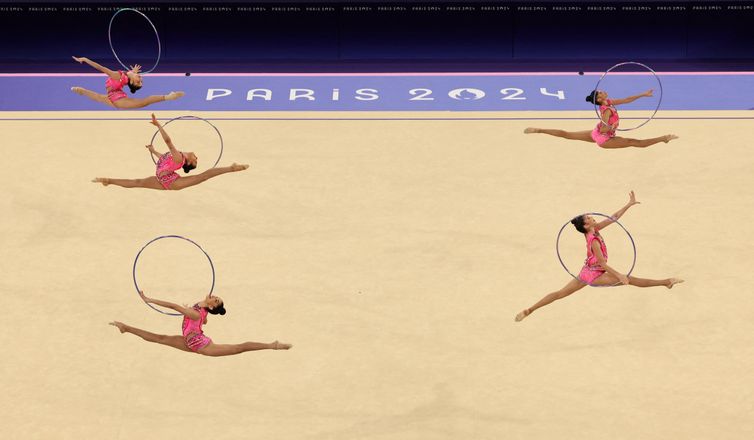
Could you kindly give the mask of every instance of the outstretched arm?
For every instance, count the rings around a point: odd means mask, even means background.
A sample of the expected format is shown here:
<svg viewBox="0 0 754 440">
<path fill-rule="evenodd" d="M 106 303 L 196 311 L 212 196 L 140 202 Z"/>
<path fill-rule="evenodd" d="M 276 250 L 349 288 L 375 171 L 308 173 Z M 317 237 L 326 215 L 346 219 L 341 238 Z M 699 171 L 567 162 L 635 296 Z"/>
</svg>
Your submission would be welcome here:
<svg viewBox="0 0 754 440">
<path fill-rule="evenodd" d="M 592 251 L 598 261 L 598 264 L 607 272 L 611 274 L 617 278 L 622 284 L 627 285 L 629 282 L 627 276 L 622 274 L 618 272 L 608 265 L 602 253 L 600 245 L 598 240 L 592 240 Z"/>
<path fill-rule="evenodd" d="M 139 293 L 141 297 L 145 302 L 172 309 L 176 311 L 193 320 L 197 320 L 200 318 L 200 314 L 196 310 L 173 303 L 156 299 L 149 298 L 144 295 L 143 291 L 140 291 Z"/>
<path fill-rule="evenodd" d="M 182 162 L 182 158 L 179 151 L 175 147 L 171 139 L 167 133 L 157 119 L 154 113 L 150 116 L 152 117 L 151 124 L 157 127 L 164 141 L 168 147 L 173 157 L 173 160 L 177 163 Z"/>
<path fill-rule="evenodd" d="M 633 191 L 630 191 L 629 196 L 629 200 L 626 205 L 616 212 L 608 219 L 603 220 L 596 225 L 596 230 L 601 230 L 613 223 L 617 220 L 632 206 L 641 202 L 636 201 L 635 195 Z"/>
<path fill-rule="evenodd" d="M 111 78 L 115 80 L 120 80 L 120 73 L 109 69 L 85 57 L 75 57 L 71 57 L 76 61 L 80 63 L 85 63 L 89 65 L 99 71 L 106 74 Z"/>
<path fill-rule="evenodd" d="M 614 99 L 611 101 L 613 105 L 619 105 L 623 104 L 630 103 L 642 97 L 649 97 L 653 96 L 653 89 L 651 89 L 641 94 L 632 96 L 626 98 L 618 99 Z"/>
</svg>

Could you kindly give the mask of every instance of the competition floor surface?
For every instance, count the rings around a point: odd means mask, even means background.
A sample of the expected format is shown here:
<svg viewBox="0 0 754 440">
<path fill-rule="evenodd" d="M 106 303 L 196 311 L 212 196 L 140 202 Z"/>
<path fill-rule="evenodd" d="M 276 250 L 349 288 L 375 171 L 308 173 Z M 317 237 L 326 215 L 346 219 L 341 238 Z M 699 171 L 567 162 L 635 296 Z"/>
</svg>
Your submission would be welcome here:
<svg viewBox="0 0 754 440">
<path fill-rule="evenodd" d="M 645 149 L 603 150 L 594 144 L 522 133 L 527 126 L 587 131 L 596 123 L 592 112 L 362 112 L 189 112 L 213 121 L 226 141 L 220 165 L 250 163 L 247 171 L 220 176 L 195 187 L 175 192 L 105 187 L 89 182 L 94 177 L 142 178 L 155 173 L 144 146 L 155 132 L 147 120 L 152 110 L 163 120 L 188 112 L 164 111 L 157 105 L 142 112 L 3 112 L 0 117 L 4 171 L 0 201 L 4 360 L 0 363 L 0 427 L 7 439 L 333 439 L 745 439 L 753 436 L 754 314 L 752 257 L 754 181 L 751 135 L 754 123 L 749 111 L 661 111 L 657 119 L 629 135 L 640 139 L 676 133 L 681 139 Z M 160 334 L 180 334 L 180 318 L 159 315 L 140 302 L 132 281 L 133 257 L 148 240 L 169 233 L 194 239 L 211 255 L 216 271 L 215 294 L 225 299 L 226 316 L 210 316 L 204 332 L 218 343 L 283 341 L 295 345 L 290 351 L 260 351 L 222 358 L 205 357 L 146 342 L 107 325 L 113 319 Z M 555 237 L 562 224 L 583 211 L 611 213 L 622 207 L 632 189 L 640 202 L 620 219 L 636 240 L 638 256 L 634 275 L 650 278 L 681 277 L 687 281 L 673 288 L 586 288 L 514 324 L 515 314 L 571 280 L 555 258 Z M 188 244 L 163 241 L 145 251 L 137 272 L 147 295 L 191 305 L 203 297 L 211 280 L 206 258 Z M 179 149 L 198 152 L 201 172 L 217 156 L 217 139 L 200 121 L 171 123 L 166 128 Z M 630 264 L 630 244 L 620 228 L 604 231 L 611 262 L 618 269 Z M 569 226 L 560 245 L 566 262 L 577 271 L 584 258 L 584 239 Z"/>
</svg>

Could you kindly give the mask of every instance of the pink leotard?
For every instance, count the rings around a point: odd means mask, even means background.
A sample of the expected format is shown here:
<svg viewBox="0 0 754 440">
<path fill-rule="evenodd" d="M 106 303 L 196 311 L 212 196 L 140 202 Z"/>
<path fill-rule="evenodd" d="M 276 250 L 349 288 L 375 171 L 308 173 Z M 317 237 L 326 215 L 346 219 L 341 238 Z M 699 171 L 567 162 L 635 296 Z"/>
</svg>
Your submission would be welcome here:
<svg viewBox="0 0 754 440">
<path fill-rule="evenodd" d="M 599 122 L 591 134 L 593 140 L 600 146 L 601 146 L 611 138 L 615 137 L 615 129 L 604 133 L 600 132 L 600 128 L 603 126 L 603 122 Z M 599 109 L 600 119 L 608 107 L 611 111 L 611 115 L 607 122 L 608 124 L 617 127 L 618 120 L 620 119 L 616 108 L 613 106 L 612 101 L 608 99 L 606 105 L 600 105 Z"/>
<path fill-rule="evenodd" d="M 206 318 L 208 313 L 207 309 L 200 307 L 197 302 L 192 308 L 200 313 L 199 319 L 193 320 L 186 316 L 184 317 L 182 325 L 182 333 L 185 341 L 188 348 L 195 352 L 211 343 L 211 339 L 203 334 L 202 325 L 206 322 Z"/>
<path fill-rule="evenodd" d="M 109 77 L 108 78 L 105 83 L 107 89 L 108 95 L 109 100 L 114 103 L 116 101 L 127 97 L 126 93 L 122 90 L 125 85 L 129 82 L 128 76 L 122 71 L 118 71 L 120 75 L 119 80 L 115 80 Z"/>
<path fill-rule="evenodd" d="M 185 157 L 181 152 L 182 160 L 180 164 L 175 163 L 171 153 L 167 152 L 161 156 L 156 165 L 156 175 L 158 180 L 165 189 L 169 189 L 173 182 L 177 180 L 180 176 L 175 171 L 183 167 L 185 163 Z"/>
<path fill-rule="evenodd" d="M 592 244 L 595 239 L 600 243 L 600 248 L 605 259 L 606 262 L 608 257 L 605 243 L 601 236 L 589 233 L 586 237 L 587 243 L 587 257 L 584 263 L 584 265 L 578 277 L 585 283 L 590 284 L 597 278 L 606 272 L 600 265 L 592 250 Z"/>
</svg>

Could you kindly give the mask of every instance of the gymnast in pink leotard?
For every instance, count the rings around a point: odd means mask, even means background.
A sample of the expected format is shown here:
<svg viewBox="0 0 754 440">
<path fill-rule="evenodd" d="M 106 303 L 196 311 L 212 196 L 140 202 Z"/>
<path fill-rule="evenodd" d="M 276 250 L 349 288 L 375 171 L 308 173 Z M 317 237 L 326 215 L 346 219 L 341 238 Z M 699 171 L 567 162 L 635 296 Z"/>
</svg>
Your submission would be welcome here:
<svg viewBox="0 0 754 440">
<path fill-rule="evenodd" d="M 608 256 L 606 246 L 603 239 L 599 234 L 598 229 L 593 232 L 586 232 L 587 256 L 584 265 L 579 275 L 579 279 L 588 284 L 592 284 L 593 281 L 606 272 L 596 255 L 593 249 L 593 241 L 597 241 L 605 263 L 607 263 Z M 582 219 L 582 223 L 592 221 L 588 215 L 588 219 Z"/>
<path fill-rule="evenodd" d="M 201 325 L 206 324 L 207 314 L 209 313 L 207 308 L 200 307 L 198 302 L 191 308 L 199 313 L 199 319 L 193 319 L 188 316 L 184 316 L 182 327 L 182 334 L 187 347 L 195 352 L 212 342 L 210 338 L 204 335 Z M 225 314 L 224 308 L 221 304 L 222 310 L 218 313 L 221 315 Z"/>
<path fill-rule="evenodd" d="M 111 184 L 127 188 L 142 188 L 164 190 L 179 190 L 196 185 L 209 179 L 230 172 L 241 171 L 247 169 L 249 165 L 235 163 L 227 167 L 215 167 L 193 176 L 180 177 L 175 171 L 182 169 L 184 173 L 188 173 L 197 166 L 198 158 L 194 152 L 182 152 L 178 150 L 153 113 L 151 123 L 158 127 L 162 137 L 169 149 L 167 153 L 158 153 L 152 144 L 145 146 L 157 160 L 155 176 L 139 179 L 96 178 L 91 181 L 106 186 Z"/>
<path fill-rule="evenodd" d="M 186 163 L 186 155 L 179 151 L 175 157 L 172 151 L 160 155 L 151 147 L 150 152 L 154 155 L 159 155 L 159 157 L 156 165 L 156 177 L 164 189 L 171 189 L 171 185 L 180 177 L 175 171 L 179 169 L 183 168 L 185 173 L 187 173 L 196 166 L 189 164 Z"/>
<path fill-rule="evenodd" d="M 604 99 L 599 107 L 599 113 L 603 119 L 597 125 L 594 129 L 591 134 L 592 139 L 601 147 L 611 139 L 615 137 L 616 129 L 618 128 L 620 119 L 616 108 L 611 99 Z M 589 101 L 592 97 L 591 95 L 587 97 L 587 101 Z"/>
<path fill-rule="evenodd" d="M 110 325 L 116 326 L 122 333 L 131 333 L 138 336 L 147 341 L 170 346 L 186 352 L 192 352 L 208 356 L 223 356 L 239 354 L 245 352 L 269 349 L 274 350 L 289 350 L 292 345 L 275 341 L 271 343 L 246 342 L 238 344 L 217 344 L 204 334 L 202 328 L 207 322 L 208 314 L 219 315 L 225 315 L 226 311 L 222 299 L 216 296 L 209 295 L 202 300 L 190 307 L 147 297 L 140 290 L 139 295 L 145 302 L 172 309 L 184 315 L 182 326 L 182 335 L 159 335 L 116 321 L 110 322 Z"/>
<path fill-rule="evenodd" d="M 632 102 L 642 97 L 652 97 L 654 91 L 650 89 L 644 93 L 621 99 L 608 99 L 608 92 L 595 90 L 586 97 L 586 101 L 599 106 L 600 121 L 593 130 L 571 132 L 557 129 L 527 128 L 523 132 L 527 134 L 542 133 L 571 140 L 578 140 L 596 143 L 599 147 L 612 149 L 617 148 L 635 147 L 644 148 L 660 142 L 667 143 L 679 137 L 671 134 L 650 139 L 635 139 L 616 136 L 616 130 L 619 125 L 619 117 L 616 106 Z"/>
<path fill-rule="evenodd" d="M 105 83 L 106 94 L 99 93 L 80 87 L 72 87 L 71 90 L 77 94 L 86 96 L 93 100 L 118 109 L 130 109 L 141 108 L 154 103 L 169 100 L 174 100 L 179 98 L 184 95 L 184 92 L 171 92 L 166 95 L 153 95 L 146 98 L 129 98 L 123 90 L 126 85 L 132 94 L 141 88 L 143 84 L 141 72 L 141 66 L 137 65 L 133 66 L 127 72 L 121 71 L 113 71 L 85 57 L 73 57 L 74 60 L 80 63 L 85 63 L 107 75 L 108 77 Z"/>
<path fill-rule="evenodd" d="M 539 308 L 572 294 L 587 285 L 598 286 L 608 286 L 620 284 L 642 287 L 664 286 L 669 289 L 684 280 L 677 278 L 669 278 L 660 280 L 640 278 L 621 274 L 607 264 L 607 248 L 599 232 L 616 221 L 633 205 L 638 204 L 633 191 L 630 191 L 628 203 L 615 213 L 608 219 L 598 222 L 591 216 L 586 214 L 575 217 L 571 221 L 578 232 L 584 234 L 587 246 L 587 257 L 577 278 L 573 279 L 561 289 L 545 296 L 531 307 L 523 310 L 516 315 L 515 321 L 521 321 Z"/>
<path fill-rule="evenodd" d="M 120 78 L 117 80 L 111 77 L 107 78 L 105 85 L 107 92 L 107 96 L 111 103 L 127 97 L 126 93 L 122 89 L 127 84 L 133 93 L 140 88 L 130 84 L 129 76 L 124 71 L 118 71 Z M 142 80 L 139 76 L 139 82 Z"/>
</svg>

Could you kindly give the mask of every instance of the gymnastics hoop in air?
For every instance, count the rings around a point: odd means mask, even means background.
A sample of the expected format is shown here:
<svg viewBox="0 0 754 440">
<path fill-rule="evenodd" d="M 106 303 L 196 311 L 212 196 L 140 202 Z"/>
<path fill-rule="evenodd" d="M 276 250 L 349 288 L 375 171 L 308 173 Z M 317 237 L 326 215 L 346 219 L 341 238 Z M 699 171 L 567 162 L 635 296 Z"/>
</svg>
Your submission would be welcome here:
<svg viewBox="0 0 754 440">
<path fill-rule="evenodd" d="M 657 105 L 652 114 L 647 119 L 637 126 L 629 128 L 617 128 L 616 131 L 628 131 L 640 128 L 652 120 L 661 106 L 663 94 L 663 88 L 659 77 L 656 72 L 649 67 L 639 62 L 627 61 L 629 62 L 623 62 L 615 65 L 606 71 L 600 78 L 594 88 L 595 91 L 599 90 L 599 86 L 608 73 L 617 68 L 626 65 L 635 65 L 640 66 L 651 72 L 657 81 L 660 93 Z M 608 125 L 608 122 L 601 120 L 602 116 L 599 110 L 599 106 L 595 101 L 594 106 L 598 118 L 603 124 Z"/>
<path fill-rule="evenodd" d="M 206 123 L 215 130 L 219 138 L 220 142 L 220 150 L 219 155 L 217 159 L 212 168 L 216 167 L 221 159 L 223 153 L 224 147 L 224 143 L 223 138 L 219 130 L 211 123 L 207 120 L 203 118 L 195 116 L 189 115 L 181 116 L 169 120 L 163 124 L 163 127 L 167 125 L 176 120 L 200 120 Z M 153 135 L 149 143 L 152 146 L 156 137 L 159 133 L 159 128 Z M 150 156 L 155 164 L 158 163 L 150 152 Z"/>
<path fill-rule="evenodd" d="M 142 252 L 152 243 L 161 239 L 170 238 L 175 238 L 184 240 L 194 245 L 206 256 L 210 266 L 212 274 L 212 282 L 209 294 L 210 297 L 213 293 L 215 282 L 215 273 L 214 266 L 210 257 L 202 248 L 202 247 L 192 240 L 182 236 L 176 235 L 164 235 L 153 239 L 144 245 L 137 254 L 134 261 L 132 272 L 134 285 L 138 294 L 141 290 L 138 285 L 137 278 L 137 263 Z M 181 313 L 176 313 L 166 312 L 157 308 L 151 304 L 144 302 L 152 309 L 163 314 L 173 316 L 181 316 Z"/>
<path fill-rule="evenodd" d="M 158 50 L 157 59 L 151 69 L 141 72 L 147 74 L 153 72 L 156 68 L 160 60 L 161 54 L 161 42 L 155 26 L 149 18 L 143 13 L 133 8 L 121 8 L 116 11 L 111 18 L 108 28 L 108 38 L 112 53 L 121 66 L 126 70 L 130 70 L 130 68 L 124 64 L 118 56 L 113 45 L 111 32 L 112 30 L 112 26 L 116 16 L 123 11 L 132 11 L 144 17 L 153 29 L 157 40 Z"/>
<path fill-rule="evenodd" d="M 583 283 L 585 282 L 570 271 L 563 261 L 559 251 L 559 240 L 563 230 L 571 223 L 571 219 L 563 225 L 558 233 L 556 240 L 556 253 L 561 265 L 566 271 L 570 275 L 575 279 Z M 630 233 L 621 223 L 616 220 L 612 221 L 621 227 L 626 233 L 631 243 L 633 251 L 633 258 L 631 266 L 626 275 L 629 276 L 634 269 L 637 255 L 635 243 Z M 612 217 L 604 214 L 592 212 L 583 214 L 581 215 L 595 215 L 611 219 L 613 219 Z M 592 287 L 610 287 L 620 285 L 620 281 L 612 285 L 596 285 L 584 283 Z"/>
</svg>

